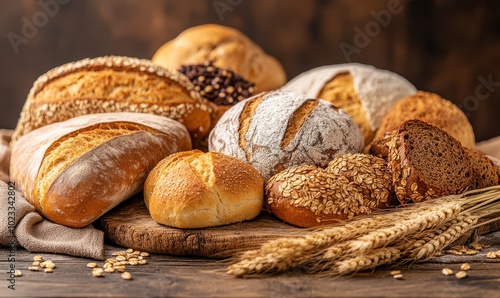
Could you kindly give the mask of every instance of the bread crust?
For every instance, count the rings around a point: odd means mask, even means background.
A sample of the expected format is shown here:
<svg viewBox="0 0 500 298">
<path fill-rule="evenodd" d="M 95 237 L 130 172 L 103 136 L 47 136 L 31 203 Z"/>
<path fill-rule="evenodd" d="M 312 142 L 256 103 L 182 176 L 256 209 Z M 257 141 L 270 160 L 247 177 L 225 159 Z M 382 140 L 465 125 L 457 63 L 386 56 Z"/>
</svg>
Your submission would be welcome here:
<svg viewBox="0 0 500 298">
<path fill-rule="evenodd" d="M 40 213 L 54 222 L 76 228 L 86 226 L 106 212 L 141 189 L 147 173 L 163 158 L 174 152 L 191 149 L 191 142 L 188 132 L 184 126 L 178 122 L 164 117 L 147 114 L 131 113 L 103 113 L 83 116 L 45 126 L 29 133 L 20 138 L 13 147 L 10 169 L 11 178 Z M 88 135 L 88 141 L 96 145 L 66 148 L 74 152 L 69 157 L 57 153 L 58 146 L 65 146 L 64 141 L 76 137 L 85 131 Z M 119 131 L 116 136 L 109 138 L 102 138 L 99 132 L 103 126 L 112 131 Z M 47 174 L 54 166 L 63 163 L 57 173 Z M 71 163 L 65 163 L 65 158 L 71 158 Z M 51 156 L 49 152 L 57 152 Z"/>
<path fill-rule="evenodd" d="M 459 141 L 463 146 L 471 149 L 475 148 L 475 137 L 472 126 L 463 112 L 451 102 L 436 94 L 420 91 L 415 94 L 408 96 L 397 103 L 389 110 L 383 119 L 379 129 L 376 133 L 375 139 L 383 138 L 385 134 L 397 129 L 404 121 L 415 119 L 423 121 L 438 127 L 446 132 Z"/>
<path fill-rule="evenodd" d="M 152 61 L 166 68 L 179 69 L 182 65 L 197 64 L 202 64 L 208 61 L 212 61 L 215 66 L 222 68 L 230 69 L 239 74 L 249 81 L 255 83 L 255 93 L 264 91 L 277 89 L 284 85 L 286 81 L 286 74 L 283 68 L 277 59 L 265 53 L 260 47 L 239 31 L 233 28 L 212 24 L 207 24 L 190 28 L 184 31 L 174 39 L 161 46 L 153 56 Z"/>
<path fill-rule="evenodd" d="M 360 152 L 363 148 L 363 137 L 359 129 L 349 116 L 326 101 L 318 99 L 311 99 L 295 92 L 278 90 L 267 93 L 262 93 L 238 103 L 223 115 L 209 136 L 209 150 L 223 153 L 248 162 L 257 169 L 266 182 L 273 175 L 287 168 L 304 164 L 309 164 L 324 167 L 338 154 Z"/>
<path fill-rule="evenodd" d="M 388 208 L 397 204 L 392 189 L 392 178 L 387 164 L 384 160 L 370 155 L 360 154 L 345 154 L 335 157 L 326 169 L 305 165 L 287 169 L 272 177 L 266 185 L 265 201 L 267 210 L 285 222 L 302 227 L 311 227 L 349 220 L 359 215 L 371 214 L 374 210 Z"/>
<path fill-rule="evenodd" d="M 13 136 L 13 141 L 32 130 L 49 124 L 88 114 L 114 112 L 137 112 L 155 114 L 171 118 L 185 124 L 191 134 L 195 138 L 201 138 L 208 134 L 211 127 L 210 113 L 212 112 L 212 105 L 195 91 L 194 87 L 187 77 L 175 70 L 164 69 L 148 60 L 127 57 L 113 56 L 107 56 L 90 59 L 85 59 L 60 66 L 49 71 L 38 78 L 29 93 Z"/>
<path fill-rule="evenodd" d="M 153 219 L 158 223 L 179 228 L 200 228 L 224 225 L 253 219 L 260 213 L 263 203 L 263 179 L 255 169 L 248 164 L 220 153 L 212 152 L 204 153 L 198 150 L 192 150 L 171 155 L 160 162 L 151 172 L 145 181 L 144 196 L 146 205 Z"/>
<path fill-rule="evenodd" d="M 420 120 L 410 120 L 402 123 L 389 144 L 388 162 L 393 175 L 393 183 L 396 195 L 401 204 L 425 201 L 447 195 L 462 193 L 471 188 L 472 170 L 471 161 L 460 143 L 446 132 L 435 126 Z M 430 172 L 434 178 L 425 177 L 424 171 Z M 427 163 L 417 163 L 416 156 Z M 417 131 L 420 133 L 416 136 L 410 134 Z M 415 144 L 421 144 L 418 148 Z"/>
</svg>

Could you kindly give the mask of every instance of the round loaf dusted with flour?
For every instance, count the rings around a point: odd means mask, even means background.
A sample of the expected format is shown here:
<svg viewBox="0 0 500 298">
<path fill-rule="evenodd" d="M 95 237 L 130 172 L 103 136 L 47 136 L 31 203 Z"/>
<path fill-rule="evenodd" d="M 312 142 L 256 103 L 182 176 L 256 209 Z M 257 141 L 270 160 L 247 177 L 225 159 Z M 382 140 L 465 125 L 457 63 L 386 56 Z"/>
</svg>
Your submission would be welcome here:
<svg viewBox="0 0 500 298">
<path fill-rule="evenodd" d="M 347 114 L 326 101 L 318 99 L 312 99 L 294 92 L 279 90 L 267 93 L 262 93 L 238 103 L 225 113 L 211 132 L 209 138 L 209 150 L 220 152 L 250 163 L 257 169 L 266 181 L 273 175 L 287 168 L 304 164 L 314 165 L 324 167 L 338 154 L 360 152 L 363 147 L 363 137 L 359 129 Z"/>
<path fill-rule="evenodd" d="M 351 219 L 355 216 L 370 214 L 377 209 L 390 207 L 397 204 L 392 189 L 392 178 L 387 164 L 384 160 L 370 155 L 358 154 L 346 154 L 335 157 L 325 169 L 307 165 L 287 169 L 272 177 L 266 185 L 265 202 L 267 210 L 282 220 L 291 224 L 303 227 L 310 227 L 333 223 L 338 221 Z"/>
<path fill-rule="evenodd" d="M 212 108 L 207 100 L 201 97 L 187 77 L 175 70 L 164 69 L 148 60 L 128 57 L 107 56 L 90 59 L 85 59 L 60 66 L 49 71 L 38 78 L 29 93 L 13 136 L 13 142 L 25 134 L 35 129 L 52 123 L 59 122 L 75 117 L 89 114 L 115 112 L 136 112 L 153 114 L 167 117 L 179 121 L 185 125 L 193 138 L 200 139 L 207 135 L 211 127 L 210 115 Z"/>
<path fill-rule="evenodd" d="M 416 92 L 415 87 L 404 78 L 392 72 L 378 69 L 372 66 L 354 63 L 318 67 L 299 75 L 286 84 L 282 89 L 298 92 L 310 97 L 325 99 L 342 109 L 353 118 L 354 122 L 358 125 L 364 135 L 366 145 L 370 143 L 384 116 L 391 107 L 401 99 Z"/>
</svg>

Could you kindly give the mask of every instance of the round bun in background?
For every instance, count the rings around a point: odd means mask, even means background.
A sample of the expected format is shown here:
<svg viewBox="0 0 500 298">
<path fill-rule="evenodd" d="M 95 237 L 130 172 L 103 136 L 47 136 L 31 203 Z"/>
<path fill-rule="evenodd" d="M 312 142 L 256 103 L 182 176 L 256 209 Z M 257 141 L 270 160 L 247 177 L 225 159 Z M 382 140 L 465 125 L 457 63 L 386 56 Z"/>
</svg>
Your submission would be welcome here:
<svg viewBox="0 0 500 298">
<path fill-rule="evenodd" d="M 370 143 L 383 118 L 389 109 L 397 102 L 403 98 L 416 92 L 415 87 L 404 78 L 397 74 L 389 71 L 378 69 L 372 66 L 354 63 L 349 64 L 329 65 L 312 69 L 299 75 L 286 84 L 282 89 L 298 92 L 310 97 L 324 99 L 341 108 L 350 115 L 363 133 L 366 145 Z"/>
<path fill-rule="evenodd" d="M 224 114 L 209 135 L 209 150 L 223 153 L 248 162 L 257 169 L 266 181 L 273 175 L 287 168 L 304 164 L 326 167 L 328 163 L 338 154 L 360 152 L 364 146 L 363 137 L 359 129 L 351 118 L 342 110 L 335 107 L 330 103 L 324 100 L 309 98 L 301 94 L 289 91 L 278 90 L 266 93 L 262 93 L 238 103 Z"/>
<path fill-rule="evenodd" d="M 430 124 L 434 125 L 443 130 L 459 141 L 463 146 L 471 149 L 475 148 L 475 137 L 472 126 L 463 112 L 451 102 L 433 93 L 419 91 L 415 94 L 407 97 L 403 99 L 393 106 L 387 113 L 382 121 L 380 127 L 375 136 L 375 139 L 383 138 L 386 133 L 390 133 L 398 128 L 404 121 L 415 119 L 424 121 Z"/>
<path fill-rule="evenodd" d="M 254 83 L 256 92 L 276 89 L 284 85 L 286 81 L 286 74 L 281 64 L 274 58 L 264 52 L 261 48 L 242 33 L 236 29 L 214 24 L 206 24 L 187 29 L 181 33 L 174 39 L 166 43 L 156 51 L 152 59 L 153 62 L 167 68 L 178 69 L 183 65 L 198 64 L 202 64 L 206 62 L 212 61 L 214 65 L 221 68 L 230 69 L 242 76 L 247 80 Z"/>
<path fill-rule="evenodd" d="M 144 185 L 144 196 L 146 205 L 154 221 L 161 224 L 178 228 L 200 228 L 217 226 L 235 223 L 253 219 L 260 213 L 263 205 L 264 182 L 258 172 L 250 165 L 237 159 L 215 152 L 204 153 L 198 150 L 191 150 L 172 155 L 162 160 L 149 174 Z"/>
</svg>

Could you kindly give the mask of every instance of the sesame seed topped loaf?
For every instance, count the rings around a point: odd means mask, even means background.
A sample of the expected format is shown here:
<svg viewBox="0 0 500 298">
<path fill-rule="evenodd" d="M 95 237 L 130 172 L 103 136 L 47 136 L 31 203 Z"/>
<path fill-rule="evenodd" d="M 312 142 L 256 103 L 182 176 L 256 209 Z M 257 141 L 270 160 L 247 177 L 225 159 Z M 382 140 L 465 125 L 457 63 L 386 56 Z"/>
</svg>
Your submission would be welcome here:
<svg viewBox="0 0 500 298">
<path fill-rule="evenodd" d="M 201 64 L 212 61 L 214 66 L 233 71 L 254 84 L 256 92 L 272 90 L 279 88 L 286 82 L 286 74 L 282 66 L 278 60 L 264 52 L 262 48 L 256 44 L 241 32 L 233 28 L 214 24 L 205 24 L 190 28 L 182 32 L 175 38 L 169 41 L 157 50 L 152 59 L 153 62 L 166 68 L 179 69 L 182 65 Z"/>
<path fill-rule="evenodd" d="M 498 168 L 495 164 L 489 157 L 482 153 L 476 150 L 472 149 L 464 148 L 469 157 L 471 161 L 472 169 L 472 176 L 471 189 L 479 189 L 491 186 L 494 186 L 499 184 Z"/>
<path fill-rule="evenodd" d="M 278 90 L 271 92 L 258 94 L 235 105 L 223 115 L 210 134 L 209 139 L 209 150 L 223 153 L 248 162 L 256 168 L 266 181 L 273 175 L 287 168 L 304 164 L 308 164 L 325 167 L 336 155 L 346 153 L 357 153 L 363 149 L 363 137 L 360 131 L 351 118 L 341 110 L 324 100 L 309 98 L 294 92 Z"/>
<path fill-rule="evenodd" d="M 267 210 L 285 222 L 302 227 L 310 227 L 334 223 L 338 221 L 351 219 L 355 216 L 371 214 L 374 210 L 389 207 L 397 204 L 392 189 L 392 178 L 387 164 L 384 160 L 370 155 L 358 154 L 345 154 L 336 156 L 325 169 L 307 165 L 289 168 L 273 176 L 266 185 L 265 202 Z"/>
<path fill-rule="evenodd" d="M 419 91 L 415 94 L 407 97 L 403 99 L 393 106 L 387 113 L 382 121 L 379 129 L 376 133 L 375 138 L 383 138 L 385 133 L 398 129 L 399 125 L 407 120 L 416 119 L 421 120 L 436 126 L 445 131 L 460 142 L 464 147 L 471 148 L 475 148 L 475 138 L 472 126 L 463 112 L 451 102 L 433 93 Z"/>
<path fill-rule="evenodd" d="M 402 204 L 425 201 L 442 196 L 461 193 L 471 188 L 472 172 L 471 160 L 459 142 L 444 131 L 437 127 L 419 120 L 409 120 L 401 124 L 389 145 L 388 163 L 393 174 L 393 183 L 397 198 Z"/>
<path fill-rule="evenodd" d="M 84 227 L 135 193 L 141 191 L 148 172 L 161 160 L 172 153 L 191 149 L 191 139 L 184 125 L 166 117 L 142 113 L 103 113 L 80 116 L 56 123 L 50 124 L 25 134 L 13 145 L 10 169 L 11 179 L 39 213 L 56 223 L 77 228 Z"/>
<path fill-rule="evenodd" d="M 282 89 L 298 92 L 310 97 L 325 99 L 343 110 L 350 115 L 363 133 L 366 145 L 370 143 L 386 112 L 397 102 L 403 98 L 416 92 L 415 87 L 404 78 L 392 72 L 378 69 L 372 66 L 354 63 L 324 66 L 312 69 L 299 75 L 286 84 Z"/>
<path fill-rule="evenodd" d="M 126 57 L 109 56 L 90 59 L 85 59 L 60 66 L 51 70 L 36 80 L 28 96 L 13 136 L 13 141 L 32 130 L 53 123 L 88 114 L 114 112 L 137 112 L 154 114 L 168 117 L 183 123 L 194 138 L 200 138 L 207 134 L 211 126 L 210 112 L 212 108 L 207 100 L 201 97 L 187 77 L 175 70 L 168 70 L 154 64 L 148 60 Z"/>
</svg>

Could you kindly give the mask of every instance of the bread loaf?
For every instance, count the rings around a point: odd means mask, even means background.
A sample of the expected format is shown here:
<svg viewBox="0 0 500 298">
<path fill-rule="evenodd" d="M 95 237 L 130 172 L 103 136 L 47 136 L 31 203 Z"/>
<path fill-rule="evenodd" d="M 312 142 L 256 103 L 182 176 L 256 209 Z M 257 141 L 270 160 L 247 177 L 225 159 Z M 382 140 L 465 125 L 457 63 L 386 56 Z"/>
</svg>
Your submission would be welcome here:
<svg viewBox="0 0 500 298">
<path fill-rule="evenodd" d="M 472 179 L 472 170 L 470 158 L 459 142 L 444 131 L 437 127 L 419 120 L 410 120 L 402 123 L 389 145 L 388 163 L 393 174 L 394 187 L 398 200 L 403 204 L 428 200 L 447 195 L 462 193 L 470 188 Z"/>
<path fill-rule="evenodd" d="M 223 153 L 248 162 L 256 168 L 266 181 L 273 175 L 289 167 L 307 164 L 325 167 L 337 154 L 361 152 L 363 145 L 363 136 L 350 117 L 327 101 L 316 99 L 311 99 L 294 92 L 278 90 L 267 93 L 261 93 L 253 97 L 238 103 L 223 115 L 212 131 L 209 137 L 209 150 Z"/>
<path fill-rule="evenodd" d="M 420 91 L 415 94 L 407 97 L 395 104 L 387 113 L 382 121 L 379 129 L 376 134 L 375 139 L 382 137 L 387 133 L 397 129 L 404 121 L 415 119 L 421 120 L 438 127 L 446 132 L 459 141 L 464 147 L 471 148 L 475 148 L 475 138 L 472 126 L 463 112 L 459 108 L 449 101 L 436 94 Z"/>
<path fill-rule="evenodd" d="M 350 115 L 363 133 L 366 145 L 370 143 L 385 114 L 394 104 L 403 98 L 416 92 L 415 87 L 404 78 L 394 73 L 363 64 L 351 63 L 318 67 L 301 74 L 286 84 L 282 89 L 302 93 L 309 97 L 325 99 L 343 110 Z"/>
<path fill-rule="evenodd" d="M 389 207 L 397 204 L 392 191 L 392 179 L 387 163 L 383 160 L 370 155 L 358 154 L 337 155 L 325 169 L 307 165 L 300 166 L 287 169 L 272 177 L 266 185 L 265 200 L 267 210 L 285 222 L 302 227 L 310 227 L 333 223 L 338 221 L 351 219 L 355 216 L 370 214 L 376 209 Z"/>
<path fill-rule="evenodd" d="M 66 120 L 78 116 L 95 113 L 118 112 L 137 112 L 155 114 L 171 118 L 185 124 L 188 130 L 194 138 L 201 138 L 207 134 L 211 126 L 210 114 L 211 110 L 210 103 L 199 95 L 195 90 L 189 79 L 177 71 L 164 69 L 154 64 L 150 61 L 127 57 L 108 56 L 91 59 L 86 59 L 56 67 L 38 78 L 34 84 L 28 96 L 13 136 L 14 140 L 32 130 L 49 124 Z"/>
<path fill-rule="evenodd" d="M 145 202 L 153 220 L 161 224 L 179 228 L 202 228 L 230 224 L 252 219 L 260 213 L 263 203 L 263 179 L 255 169 L 248 164 L 237 159 L 214 152 L 205 153 L 196 150 L 173 154 L 161 161 L 151 172 L 146 181 L 144 189 Z"/>
<path fill-rule="evenodd" d="M 11 152 L 9 144 L 12 131 L 8 130 L 0 129 L 0 181 L 8 182 L 9 180 L 9 170 L 10 158 Z"/>
<path fill-rule="evenodd" d="M 196 64 L 202 64 L 209 61 L 213 62 L 215 66 L 226 69 L 230 69 L 242 76 L 249 81 L 255 83 L 256 92 L 271 90 L 281 87 L 286 81 L 286 75 L 284 70 L 280 63 L 274 58 L 267 54 L 257 45 L 239 31 L 235 29 L 215 24 L 206 24 L 187 29 L 172 40 L 164 44 L 153 56 L 152 61 L 165 68 L 178 69 L 183 65 Z"/>
<path fill-rule="evenodd" d="M 10 169 L 12 179 L 38 211 L 53 222 L 76 228 L 86 226 L 106 212 L 141 189 L 147 174 L 160 160 L 174 152 L 191 149 L 190 137 L 185 127 L 178 122 L 165 117 L 138 113 L 105 113 L 87 115 L 48 125 L 30 132 L 19 139 L 13 147 Z"/>
<path fill-rule="evenodd" d="M 471 162 L 472 170 L 472 174 L 471 189 L 479 189 L 491 186 L 494 186 L 499 184 L 498 168 L 493 161 L 484 154 L 476 150 L 472 149 L 464 148 Z"/>
</svg>

